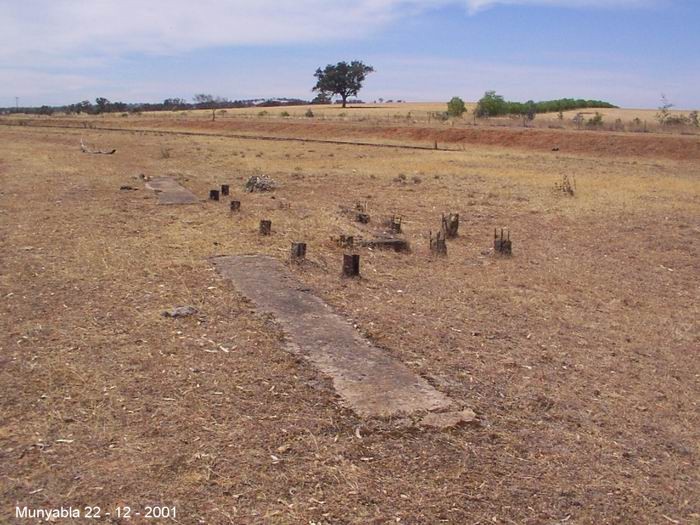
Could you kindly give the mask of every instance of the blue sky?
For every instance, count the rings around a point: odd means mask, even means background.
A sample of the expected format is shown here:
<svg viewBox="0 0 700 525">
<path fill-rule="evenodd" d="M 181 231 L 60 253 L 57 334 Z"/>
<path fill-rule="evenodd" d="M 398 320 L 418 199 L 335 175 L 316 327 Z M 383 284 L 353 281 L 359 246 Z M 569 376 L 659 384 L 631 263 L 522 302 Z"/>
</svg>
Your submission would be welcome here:
<svg viewBox="0 0 700 525">
<path fill-rule="evenodd" d="M 315 67 L 342 60 L 360 59 L 376 67 L 360 96 L 367 101 L 383 98 L 416 101 L 444 101 L 455 95 L 474 101 L 490 88 L 513 100 L 577 97 L 605 99 L 626 107 L 657 107 L 663 92 L 678 108 L 700 108 L 700 1 L 694 0 L 233 0 L 152 0 L 145 2 L 138 0 L 0 0 L 0 106 L 12 106 L 17 95 L 23 105 L 62 104 L 103 96 L 112 100 L 157 102 L 169 97 L 189 98 L 202 91 L 233 99 L 280 96 L 310 98 Z"/>
</svg>

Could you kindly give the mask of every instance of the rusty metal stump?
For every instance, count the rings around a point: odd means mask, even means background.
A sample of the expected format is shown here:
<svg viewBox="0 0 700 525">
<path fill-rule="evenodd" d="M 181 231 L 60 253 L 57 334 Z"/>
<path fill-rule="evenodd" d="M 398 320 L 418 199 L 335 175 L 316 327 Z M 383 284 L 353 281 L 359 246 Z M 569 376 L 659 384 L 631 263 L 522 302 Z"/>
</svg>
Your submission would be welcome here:
<svg viewBox="0 0 700 525">
<path fill-rule="evenodd" d="M 213 201 L 219 201 L 219 190 L 213 189 L 211 189 L 209 195 L 209 199 Z"/>
<path fill-rule="evenodd" d="M 342 272 L 344 277 L 358 277 L 360 274 L 360 254 L 344 254 L 343 259 L 343 265 Z"/>
<path fill-rule="evenodd" d="M 434 239 L 432 235 L 432 232 L 430 232 L 430 251 L 434 254 L 441 256 L 447 256 L 447 248 L 446 239 L 444 231 L 439 231 Z"/>
<path fill-rule="evenodd" d="M 261 220 L 260 223 L 259 227 L 259 231 L 260 235 L 267 236 L 271 235 L 271 224 L 272 224 L 271 220 Z"/>
<path fill-rule="evenodd" d="M 459 214 L 454 214 L 450 213 L 447 215 L 442 214 L 442 230 L 444 234 L 444 237 L 449 239 L 457 237 L 458 233 L 459 223 Z"/>
<path fill-rule="evenodd" d="M 397 233 L 395 234 L 401 233 L 402 217 L 397 215 L 393 215 L 388 221 L 388 225 L 392 233 Z"/>
<path fill-rule="evenodd" d="M 504 236 L 504 230 L 505 229 L 501 228 L 500 233 L 500 238 L 495 228 L 494 230 L 494 249 L 495 253 L 500 255 L 507 256 L 512 256 L 512 246 L 510 238 L 510 234 L 507 230 L 507 236 Z"/>
<path fill-rule="evenodd" d="M 305 260 L 307 249 L 307 244 L 299 242 L 292 242 L 291 249 L 291 260 L 294 262 L 301 262 Z"/>
</svg>

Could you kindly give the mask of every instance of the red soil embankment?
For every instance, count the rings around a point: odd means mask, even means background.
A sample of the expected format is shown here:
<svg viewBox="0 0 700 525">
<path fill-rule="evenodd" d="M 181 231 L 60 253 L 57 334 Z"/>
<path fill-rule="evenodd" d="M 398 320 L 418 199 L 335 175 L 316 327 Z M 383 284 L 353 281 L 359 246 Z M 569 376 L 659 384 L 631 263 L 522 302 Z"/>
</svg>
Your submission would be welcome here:
<svg viewBox="0 0 700 525">
<path fill-rule="evenodd" d="M 513 148 L 531 151 L 559 151 L 563 153 L 602 156 L 653 158 L 686 161 L 700 160 L 700 135 L 689 135 L 653 133 L 631 133 L 554 129 L 515 128 L 479 126 L 467 127 L 393 126 L 369 121 L 351 122 L 282 119 L 278 120 L 239 118 L 221 118 L 215 121 L 190 118 L 170 118 L 157 116 L 128 119 L 96 119 L 88 127 L 86 122 L 70 118 L 50 119 L 23 122 L 27 126 L 63 127 L 93 129 L 168 131 L 228 135 L 247 135 L 253 138 L 266 138 L 297 140 L 364 142 L 431 148 L 436 143 L 444 149 L 455 149 L 461 145 L 477 145 Z"/>
<path fill-rule="evenodd" d="M 285 122 L 261 121 L 246 119 L 229 119 L 210 122 L 193 120 L 154 119 L 148 123 L 150 127 L 207 130 L 221 132 L 232 132 L 266 134 L 299 138 L 353 140 L 376 139 L 424 143 L 428 147 L 436 141 L 440 144 L 469 144 L 519 148 L 528 150 L 547 151 L 557 148 L 563 153 L 577 153 L 610 156 L 660 158 L 675 160 L 700 160 L 700 136 L 618 133 L 595 131 L 585 131 L 497 128 L 478 127 L 470 128 L 447 128 L 375 125 L 362 123 L 314 122 L 289 121 Z"/>
</svg>

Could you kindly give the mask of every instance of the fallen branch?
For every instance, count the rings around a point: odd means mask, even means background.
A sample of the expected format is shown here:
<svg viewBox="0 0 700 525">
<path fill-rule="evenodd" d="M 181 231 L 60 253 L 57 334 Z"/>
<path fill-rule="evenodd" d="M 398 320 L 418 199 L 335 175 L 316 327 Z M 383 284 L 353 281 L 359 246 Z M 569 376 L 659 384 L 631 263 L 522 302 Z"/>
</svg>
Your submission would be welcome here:
<svg viewBox="0 0 700 525">
<path fill-rule="evenodd" d="M 81 150 L 84 153 L 97 154 L 106 154 L 110 155 L 113 154 L 117 151 L 116 149 L 108 150 L 92 150 L 86 146 L 81 138 L 80 144 Z"/>
</svg>

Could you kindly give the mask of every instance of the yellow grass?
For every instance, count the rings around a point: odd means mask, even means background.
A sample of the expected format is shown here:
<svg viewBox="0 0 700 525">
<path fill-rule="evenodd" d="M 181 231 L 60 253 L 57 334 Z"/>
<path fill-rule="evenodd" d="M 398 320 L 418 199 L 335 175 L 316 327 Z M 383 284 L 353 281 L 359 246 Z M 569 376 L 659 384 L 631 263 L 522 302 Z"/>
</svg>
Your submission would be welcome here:
<svg viewBox="0 0 700 525">
<path fill-rule="evenodd" d="M 178 506 L 179 523 L 455 523 L 614 523 L 693 522 L 697 517 L 698 400 L 697 259 L 700 169 L 697 162 L 543 153 L 473 146 L 462 151 L 433 151 L 206 137 L 1 126 L 0 249 L 4 259 L 0 282 L 1 500 L 48 508 L 62 504 L 141 507 L 157 503 Z M 408 417 L 389 421 L 364 421 L 339 405 L 331 385 L 298 357 L 285 353 L 284 335 L 274 321 L 257 315 L 245 298 L 213 271 L 209 258 L 221 254 L 263 253 L 287 260 L 291 241 L 308 242 L 308 263 L 290 269 L 303 285 L 353 322 L 360 332 L 460 403 L 477 411 L 482 425 L 434 433 L 416 428 Z M 393 212 L 402 214 L 411 254 L 361 249 L 363 279 L 346 281 L 339 276 L 343 250 L 330 240 L 341 232 L 368 237 L 382 232 L 381 221 Z M 202 198 L 221 183 L 230 183 L 243 208 L 232 216 L 225 201 L 164 208 L 144 189 L 139 176 L 171 175 Z M 446 260 L 430 256 L 427 232 L 438 230 L 441 212 L 460 212 L 460 236 L 449 244 Z M 274 193 L 244 194 L 245 179 L 258 172 L 270 175 L 281 184 Z M 514 257 L 496 258 L 491 251 L 493 228 L 510 227 Z M 200 316 L 179 320 L 163 319 L 161 311 L 183 303 L 197 306 Z M 340 209 L 366 201 L 373 221 L 363 227 Z M 100 148 L 118 148 L 114 156 L 82 154 L 79 137 Z M 563 174 L 577 179 L 574 198 L 554 190 Z M 256 229 L 261 218 L 272 219 L 274 235 L 261 239 Z M 0 507 L 0 522 L 12 523 L 13 506 Z"/>
</svg>

